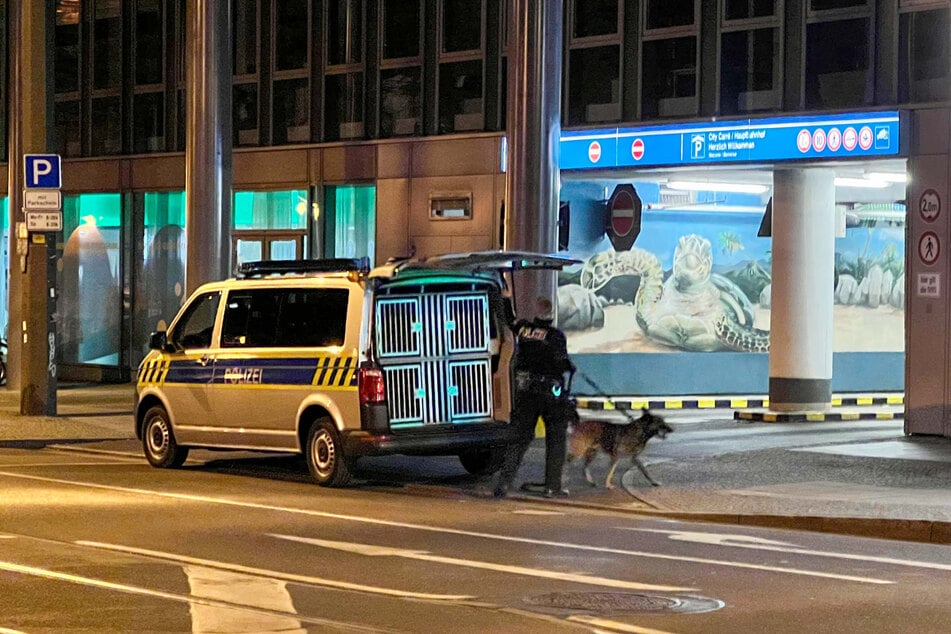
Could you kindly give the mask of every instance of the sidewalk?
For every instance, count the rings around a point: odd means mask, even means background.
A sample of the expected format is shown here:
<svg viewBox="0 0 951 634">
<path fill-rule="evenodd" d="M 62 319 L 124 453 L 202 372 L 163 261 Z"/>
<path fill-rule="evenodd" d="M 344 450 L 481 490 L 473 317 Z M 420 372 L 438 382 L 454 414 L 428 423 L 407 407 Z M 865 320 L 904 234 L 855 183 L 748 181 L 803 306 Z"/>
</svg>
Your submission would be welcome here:
<svg viewBox="0 0 951 634">
<path fill-rule="evenodd" d="M 551 505 L 568 505 L 673 518 L 842 533 L 946 544 L 951 544 L 951 439 L 931 437 L 904 437 L 901 420 L 862 421 L 784 424 L 735 421 L 729 408 L 695 412 L 696 420 L 677 423 L 676 410 L 661 413 L 673 419 L 674 432 L 665 440 L 653 439 L 641 459 L 662 487 L 651 487 L 636 470 L 620 476 L 629 461 L 623 460 L 614 479 L 615 490 L 589 486 L 584 480 L 578 463 L 565 470 L 571 495 L 568 499 L 546 500 L 516 491 L 511 497 L 520 501 Z M 72 450 L 141 455 L 141 447 L 134 437 L 131 414 L 133 385 L 63 387 L 58 391 L 58 416 L 19 416 L 18 394 L 0 389 L 0 448 L 37 448 L 53 445 L 69 445 Z M 441 495 L 482 493 L 492 480 L 461 479 L 457 462 L 430 458 L 444 477 L 424 478 L 426 484 L 415 484 L 412 472 L 405 475 L 405 489 Z M 529 450 L 515 483 L 542 480 L 544 443 L 538 439 Z M 607 473 L 607 456 L 599 456 L 591 468 L 596 481 Z"/>
</svg>

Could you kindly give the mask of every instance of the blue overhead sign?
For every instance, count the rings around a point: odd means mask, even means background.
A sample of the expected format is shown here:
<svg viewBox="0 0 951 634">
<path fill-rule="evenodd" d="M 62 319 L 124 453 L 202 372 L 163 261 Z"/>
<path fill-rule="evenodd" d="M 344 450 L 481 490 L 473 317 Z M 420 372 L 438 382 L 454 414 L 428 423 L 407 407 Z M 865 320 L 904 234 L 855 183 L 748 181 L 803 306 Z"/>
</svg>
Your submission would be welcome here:
<svg viewBox="0 0 951 634">
<path fill-rule="evenodd" d="M 681 166 L 747 162 L 777 162 L 799 160 L 881 157 L 899 155 L 900 116 L 898 111 L 754 119 L 669 125 L 570 131 L 563 131 L 560 140 L 560 169 L 607 169 L 625 167 Z"/>
<path fill-rule="evenodd" d="M 25 179 L 24 183 L 25 189 L 59 189 L 62 185 L 61 163 L 60 156 L 56 154 L 26 154 L 24 158 Z"/>
</svg>

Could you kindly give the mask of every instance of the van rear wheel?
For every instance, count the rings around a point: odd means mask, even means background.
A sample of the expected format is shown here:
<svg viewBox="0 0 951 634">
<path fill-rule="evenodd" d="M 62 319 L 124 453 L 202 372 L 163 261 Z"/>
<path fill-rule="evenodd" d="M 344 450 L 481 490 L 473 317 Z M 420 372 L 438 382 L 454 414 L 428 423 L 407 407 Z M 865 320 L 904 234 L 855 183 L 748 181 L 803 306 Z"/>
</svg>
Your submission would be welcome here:
<svg viewBox="0 0 951 634">
<path fill-rule="evenodd" d="M 305 456 L 310 473 L 319 485 L 331 487 L 340 487 L 348 485 L 352 478 L 352 458 L 345 455 L 343 446 L 338 432 L 331 419 L 325 417 L 316 420 L 309 430 L 305 452 Z"/>
<path fill-rule="evenodd" d="M 464 452 L 458 455 L 460 461 L 464 469 L 470 474 L 480 476 L 493 474 L 501 468 L 502 460 L 502 452 L 499 450 L 489 449 L 487 450 L 476 450 Z"/>
</svg>

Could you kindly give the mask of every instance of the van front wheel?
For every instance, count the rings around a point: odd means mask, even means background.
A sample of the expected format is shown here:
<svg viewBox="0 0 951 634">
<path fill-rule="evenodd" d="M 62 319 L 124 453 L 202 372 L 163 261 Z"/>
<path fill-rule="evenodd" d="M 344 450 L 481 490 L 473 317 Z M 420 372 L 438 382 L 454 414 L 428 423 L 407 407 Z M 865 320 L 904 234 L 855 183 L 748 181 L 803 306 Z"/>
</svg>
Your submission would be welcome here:
<svg viewBox="0 0 951 634">
<path fill-rule="evenodd" d="M 351 458 L 345 456 L 340 436 L 331 419 L 325 417 L 316 420 L 309 430 L 305 451 L 305 455 L 309 471 L 319 485 L 331 487 L 340 487 L 348 485 L 352 479 L 351 466 Z"/>
<path fill-rule="evenodd" d="M 158 405 L 150 408 L 146 413 L 143 420 L 142 439 L 145 456 L 152 466 L 160 468 L 177 468 L 182 466 L 186 460 L 189 451 L 187 447 L 181 447 L 177 443 L 172 430 L 168 415 L 164 407 Z"/>
</svg>

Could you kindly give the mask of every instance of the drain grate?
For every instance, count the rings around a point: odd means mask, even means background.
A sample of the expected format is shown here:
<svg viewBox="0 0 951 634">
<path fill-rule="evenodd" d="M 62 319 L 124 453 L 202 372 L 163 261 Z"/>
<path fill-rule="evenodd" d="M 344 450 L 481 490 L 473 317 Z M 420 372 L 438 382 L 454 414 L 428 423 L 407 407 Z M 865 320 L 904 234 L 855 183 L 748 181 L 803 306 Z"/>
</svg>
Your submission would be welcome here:
<svg viewBox="0 0 951 634">
<path fill-rule="evenodd" d="M 536 607 L 560 610 L 579 610 L 606 613 L 631 612 L 645 613 L 658 612 L 699 613 L 717 610 L 725 605 L 722 601 L 696 596 L 669 596 L 649 594 L 600 592 L 556 592 L 524 598 L 524 602 Z"/>
</svg>

